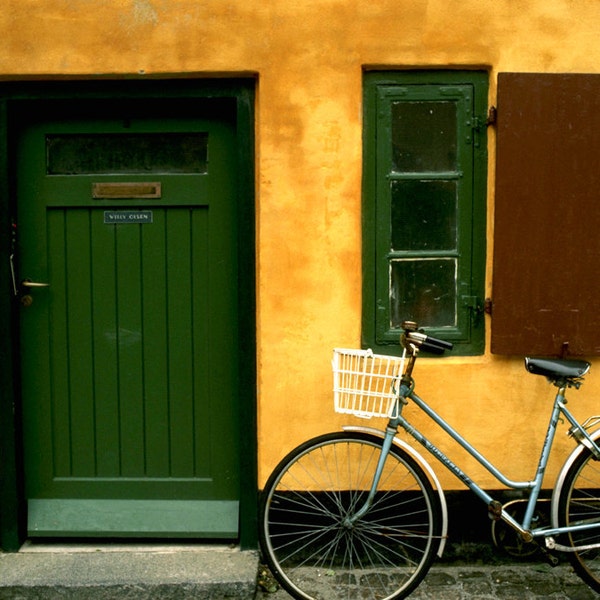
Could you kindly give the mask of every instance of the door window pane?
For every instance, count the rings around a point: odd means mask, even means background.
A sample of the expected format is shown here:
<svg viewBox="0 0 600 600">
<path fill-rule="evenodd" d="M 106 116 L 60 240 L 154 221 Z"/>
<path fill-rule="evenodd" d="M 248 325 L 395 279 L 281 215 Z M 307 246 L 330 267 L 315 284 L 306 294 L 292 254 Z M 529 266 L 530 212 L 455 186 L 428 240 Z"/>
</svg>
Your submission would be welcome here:
<svg viewBox="0 0 600 600">
<path fill-rule="evenodd" d="M 403 101 L 392 103 L 392 169 L 396 172 L 432 172 L 456 170 L 457 160 L 457 108 L 455 102 L 443 101 Z"/>
<path fill-rule="evenodd" d="M 399 328 L 402 322 L 407 319 L 417 321 L 422 327 L 456 327 L 457 281 L 457 259 L 398 259 L 390 262 L 390 324 L 392 328 Z"/>
<path fill-rule="evenodd" d="M 391 240 L 392 250 L 418 251 L 423 250 L 455 250 L 457 245 L 457 181 L 431 180 L 397 180 L 391 182 Z"/>
<path fill-rule="evenodd" d="M 161 133 L 125 134 L 109 133 L 107 134 L 53 134 L 46 137 L 47 175 L 127 174 L 186 173 L 207 173 L 207 149 L 208 135 L 204 133 Z"/>
</svg>

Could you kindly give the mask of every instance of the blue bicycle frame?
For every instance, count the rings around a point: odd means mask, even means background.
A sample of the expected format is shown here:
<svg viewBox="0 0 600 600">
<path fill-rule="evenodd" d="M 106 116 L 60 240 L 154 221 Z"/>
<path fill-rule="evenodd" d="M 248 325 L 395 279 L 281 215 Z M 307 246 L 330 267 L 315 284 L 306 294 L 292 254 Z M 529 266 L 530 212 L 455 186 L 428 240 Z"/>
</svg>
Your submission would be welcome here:
<svg viewBox="0 0 600 600">
<path fill-rule="evenodd" d="M 536 537 L 547 537 L 580 530 L 600 527 L 600 523 L 551 528 L 546 527 L 530 530 L 537 501 L 541 490 L 546 469 L 560 416 L 563 415 L 580 438 L 587 440 L 587 444 L 596 456 L 600 457 L 600 448 L 573 416 L 566 407 L 565 388 L 561 387 L 557 392 L 545 440 L 541 452 L 535 477 L 530 481 L 513 481 L 508 478 L 479 452 L 461 435 L 441 417 L 421 398 L 412 389 L 403 382 L 399 391 L 397 416 L 390 419 L 382 444 L 382 450 L 372 487 L 368 498 L 363 507 L 349 519 L 350 523 L 356 521 L 368 511 L 376 491 L 386 458 L 398 428 L 402 428 L 448 469 L 483 501 L 487 504 L 494 517 L 503 520 L 520 533 L 525 541 L 530 541 Z M 512 489 L 530 491 L 523 523 L 518 523 L 510 514 L 439 449 L 401 415 L 404 407 L 410 399 L 501 483 Z"/>
</svg>

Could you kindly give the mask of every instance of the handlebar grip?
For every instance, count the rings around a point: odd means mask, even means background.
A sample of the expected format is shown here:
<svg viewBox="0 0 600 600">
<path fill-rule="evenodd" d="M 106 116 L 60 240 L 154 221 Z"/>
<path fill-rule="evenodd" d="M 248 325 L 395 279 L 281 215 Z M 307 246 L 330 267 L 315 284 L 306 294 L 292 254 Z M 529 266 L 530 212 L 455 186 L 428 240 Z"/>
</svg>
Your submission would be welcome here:
<svg viewBox="0 0 600 600">
<path fill-rule="evenodd" d="M 424 351 L 436 354 L 443 354 L 447 350 L 452 350 L 453 344 L 450 342 L 427 336 L 423 343 L 421 345 L 421 349 Z"/>
<path fill-rule="evenodd" d="M 450 342 L 432 337 L 420 332 L 415 331 L 411 331 L 407 333 L 408 339 L 414 341 L 420 349 L 429 353 L 441 355 L 447 350 L 451 350 L 454 345 Z"/>
</svg>

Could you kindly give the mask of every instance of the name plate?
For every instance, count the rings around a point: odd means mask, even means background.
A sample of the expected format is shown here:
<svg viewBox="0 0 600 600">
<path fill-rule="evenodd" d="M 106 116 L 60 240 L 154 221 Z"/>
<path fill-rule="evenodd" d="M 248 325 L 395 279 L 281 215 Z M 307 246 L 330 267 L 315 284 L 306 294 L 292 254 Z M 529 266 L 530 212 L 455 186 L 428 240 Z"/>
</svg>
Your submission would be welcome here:
<svg viewBox="0 0 600 600">
<path fill-rule="evenodd" d="M 149 210 L 136 211 L 121 210 L 117 211 L 104 211 L 104 224 L 148 224 L 153 222 L 153 211 Z"/>
</svg>

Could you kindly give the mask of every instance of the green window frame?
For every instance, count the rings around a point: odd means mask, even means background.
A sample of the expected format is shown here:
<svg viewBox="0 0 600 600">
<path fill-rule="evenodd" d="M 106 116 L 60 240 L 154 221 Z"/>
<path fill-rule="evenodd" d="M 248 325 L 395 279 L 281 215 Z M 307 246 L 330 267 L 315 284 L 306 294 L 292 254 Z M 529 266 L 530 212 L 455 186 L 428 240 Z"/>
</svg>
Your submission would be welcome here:
<svg viewBox="0 0 600 600">
<path fill-rule="evenodd" d="M 485 253 L 487 150 L 486 120 L 488 95 L 488 74 L 480 71 L 407 71 L 403 72 L 367 72 L 364 76 L 363 277 L 363 345 L 389 353 L 398 353 L 402 320 L 415 320 L 430 334 L 454 342 L 455 354 L 474 355 L 484 352 L 485 337 L 483 302 L 485 279 Z"/>
</svg>

